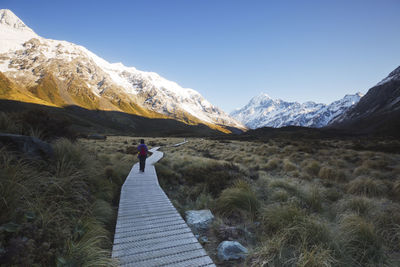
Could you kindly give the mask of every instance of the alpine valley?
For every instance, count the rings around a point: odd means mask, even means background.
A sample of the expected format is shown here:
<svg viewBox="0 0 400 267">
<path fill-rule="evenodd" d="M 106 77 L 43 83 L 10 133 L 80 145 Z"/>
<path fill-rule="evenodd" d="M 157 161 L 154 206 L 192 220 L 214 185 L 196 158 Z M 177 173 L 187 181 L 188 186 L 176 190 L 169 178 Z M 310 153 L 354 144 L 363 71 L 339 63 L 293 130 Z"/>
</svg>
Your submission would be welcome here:
<svg viewBox="0 0 400 267">
<path fill-rule="evenodd" d="M 193 89 L 183 88 L 176 83 L 168 80 L 155 73 L 140 71 L 133 67 L 127 67 L 120 63 L 112 64 L 99 57 L 84 47 L 65 41 L 51 40 L 39 36 L 22 22 L 12 11 L 5 9 L 0 9 L 0 99 L 41 105 L 49 107 L 64 108 L 73 106 L 92 111 L 110 111 L 134 115 L 141 118 L 172 119 L 187 125 L 205 125 L 211 129 L 229 133 L 235 129 L 246 130 L 243 125 L 209 102 Z"/>
</svg>

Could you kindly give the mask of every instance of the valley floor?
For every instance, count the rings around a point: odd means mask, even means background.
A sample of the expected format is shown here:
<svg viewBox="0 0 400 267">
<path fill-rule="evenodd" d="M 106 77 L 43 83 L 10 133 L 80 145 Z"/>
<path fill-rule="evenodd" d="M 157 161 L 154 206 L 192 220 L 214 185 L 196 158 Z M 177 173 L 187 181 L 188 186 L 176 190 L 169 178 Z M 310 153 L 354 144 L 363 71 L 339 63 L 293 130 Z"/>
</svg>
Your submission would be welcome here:
<svg viewBox="0 0 400 267">
<path fill-rule="evenodd" d="M 210 209 L 215 217 L 213 224 L 200 241 L 218 266 L 400 266 L 400 154 L 391 148 L 400 146 L 399 141 L 383 140 L 350 140 L 291 138 L 273 138 L 262 141 L 217 140 L 200 138 L 188 138 L 188 143 L 175 147 L 169 145 L 182 142 L 184 138 L 145 138 L 148 147 L 160 146 L 165 156 L 156 166 L 160 184 L 183 217 L 185 211 L 195 209 Z M 62 138 L 52 143 L 57 156 L 51 161 L 29 162 L 5 150 L 1 150 L 0 188 L 2 197 L 0 223 L 0 254 L 1 264 L 32 264 L 37 263 L 46 265 L 91 264 L 98 266 L 108 266 L 116 263 L 109 260 L 120 188 L 133 164 L 137 161 L 135 149 L 141 137 L 110 136 L 105 140 L 78 139 L 75 143 Z M 251 251 L 245 261 L 221 262 L 216 255 L 218 243 L 225 240 L 236 240 Z"/>
<path fill-rule="evenodd" d="M 400 145 L 398 141 L 356 140 L 282 139 L 276 138 L 265 142 L 225 140 L 210 140 L 192 137 L 187 144 L 179 147 L 163 147 L 166 156 L 156 166 L 160 183 L 183 217 L 186 210 L 197 209 L 210 209 L 216 217 L 212 226 L 206 234 L 203 245 L 216 263 L 222 266 L 399 266 L 400 259 L 400 154 L 383 152 Z M 244 262 L 220 262 L 216 256 L 218 244 L 225 240 L 234 240 L 249 248 L 250 254 Z M 160 143 L 174 143 L 163 139 Z"/>
</svg>

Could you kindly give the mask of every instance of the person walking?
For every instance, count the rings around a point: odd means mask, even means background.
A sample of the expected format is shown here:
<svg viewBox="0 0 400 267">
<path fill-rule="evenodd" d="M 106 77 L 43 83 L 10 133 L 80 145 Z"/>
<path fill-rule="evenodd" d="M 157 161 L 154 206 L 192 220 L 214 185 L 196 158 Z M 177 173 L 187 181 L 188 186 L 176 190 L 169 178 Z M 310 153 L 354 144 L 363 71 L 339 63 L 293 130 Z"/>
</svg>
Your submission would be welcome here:
<svg viewBox="0 0 400 267">
<path fill-rule="evenodd" d="M 144 139 L 141 139 L 140 141 L 140 145 L 137 147 L 138 151 L 138 156 L 140 164 L 140 172 L 144 172 L 145 168 L 145 163 L 147 156 L 148 149 L 144 142 Z"/>
</svg>

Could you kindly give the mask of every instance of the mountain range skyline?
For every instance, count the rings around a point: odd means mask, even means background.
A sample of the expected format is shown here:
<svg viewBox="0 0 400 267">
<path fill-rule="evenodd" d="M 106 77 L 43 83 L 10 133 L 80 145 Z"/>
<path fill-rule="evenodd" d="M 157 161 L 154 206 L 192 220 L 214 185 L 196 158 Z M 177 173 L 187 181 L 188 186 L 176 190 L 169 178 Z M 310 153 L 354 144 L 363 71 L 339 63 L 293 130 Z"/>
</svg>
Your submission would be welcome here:
<svg viewBox="0 0 400 267">
<path fill-rule="evenodd" d="M 383 5 L 376 2 L 364 1 L 362 5 L 356 1 L 330 4 L 323 9 L 319 3 L 299 5 L 255 2 L 251 4 L 219 2 L 212 5 L 212 9 L 206 9 L 211 3 L 183 4 L 176 1 L 143 3 L 122 1 L 112 5 L 103 4 L 94 6 L 87 3 L 79 3 L 79 9 L 73 2 L 48 5 L 40 1 L 6 1 L 3 6 L 11 9 L 41 36 L 68 41 L 82 45 L 111 62 L 122 62 L 128 66 L 135 66 L 139 69 L 155 72 L 186 87 L 194 88 L 210 101 L 227 112 L 244 105 L 253 96 L 265 91 L 272 97 L 289 101 L 329 103 L 348 93 L 359 91 L 363 93 L 396 67 L 399 60 L 396 51 L 400 43 L 397 36 L 392 34 L 399 25 L 396 13 L 397 3 Z M 283 17 L 276 17 L 276 12 L 285 10 Z M 47 16 L 37 16 L 39 10 Z M 300 30 L 304 33 L 302 37 L 297 34 Z M 227 94 L 231 98 L 226 101 Z M 374 16 L 370 16 L 372 9 Z"/>
</svg>

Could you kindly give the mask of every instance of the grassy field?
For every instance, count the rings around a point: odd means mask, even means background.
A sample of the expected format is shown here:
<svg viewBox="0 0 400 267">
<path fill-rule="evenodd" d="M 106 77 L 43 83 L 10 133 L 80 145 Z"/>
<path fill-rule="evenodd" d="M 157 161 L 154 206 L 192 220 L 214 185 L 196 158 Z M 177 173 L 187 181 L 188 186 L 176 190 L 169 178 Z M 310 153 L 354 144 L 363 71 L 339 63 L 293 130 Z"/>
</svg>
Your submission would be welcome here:
<svg viewBox="0 0 400 267">
<path fill-rule="evenodd" d="M 181 214 L 190 209 L 210 208 L 216 218 L 207 235 L 208 241 L 202 243 L 208 253 L 219 266 L 398 266 L 400 257 L 400 155 L 387 148 L 399 146 L 399 142 L 379 141 L 307 140 L 273 139 L 266 141 L 215 140 L 198 138 L 188 138 L 189 142 L 179 147 L 169 145 L 181 142 L 183 138 L 144 138 L 149 147 L 160 146 L 166 155 L 156 166 L 160 183 Z M 120 189 L 132 165 L 137 161 L 135 149 L 141 137 L 109 136 L 106 141 L 79 139 L 73 143 L 65 138 L 51 141 L 56 152 L 56 159 L 48 161 L 29 161 L 2 148 L 0 167 L 1 182 L 0 253 L 1 264 L 40 265 L 56 265 L 108 266 L 118 264 L 109 258 L 114 230 Z M 216 248 L 222 240 L 237 240 L 251 250 L 246 261 L 222 263 L 216 258 Z"/>
<path fill-rule="evenodd" d="M 187 144 L 179 147 L 164 147 L 165 157 L 156 165 L 160 183 L 182 215 L 188 209 L 210 208 L 217 219 L 207 234 L 209 241 L 203 244 L 211 257 L 222 266 L 400 266 L 400 154 L 381 152 L 379 150 L 387 151 L 388 147 L 400 145 L 397 141 L 374 141 L 368 146 L 368 141 L 334 140 L 302 140 L 272 139 L 266 142 L 237 141 L 233 140 L 211 140 L 191 138 Z M 216 246 L 222 241 L 227 239 L 236 240 L 249 248 L 251 253 L 245 262 L 220 263 L 216 257 Z M 369 150 L 364 147 L 373 147 L 374 151 Z"/>
<path fill-rule="evenodd" d="M 136 158 L 126 143 L 128 139 L 121 137 L 111 137 L 106 141 L 98 141 L 82 139 L 73 142 L 64 138 L 51 141 L 56 156 L 51 159 L 36 159 L 28 158 L 23 155 L 1 148 L 0 153 L 0 266 L 116 266 L 117 262 L 111 259 L 111 250 L 121 187 Z"/>
</svg>

